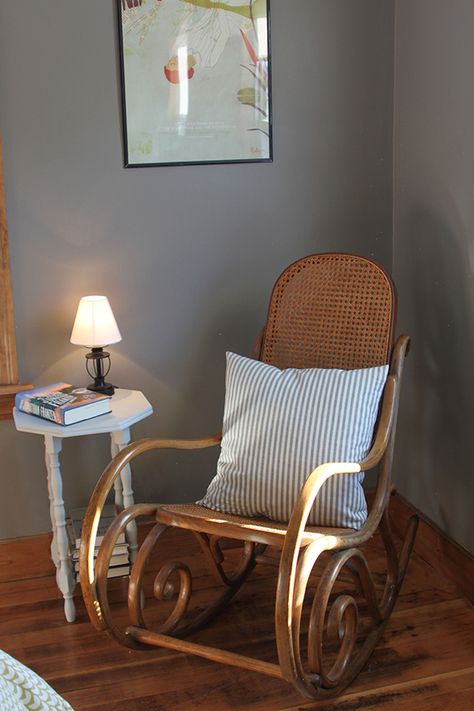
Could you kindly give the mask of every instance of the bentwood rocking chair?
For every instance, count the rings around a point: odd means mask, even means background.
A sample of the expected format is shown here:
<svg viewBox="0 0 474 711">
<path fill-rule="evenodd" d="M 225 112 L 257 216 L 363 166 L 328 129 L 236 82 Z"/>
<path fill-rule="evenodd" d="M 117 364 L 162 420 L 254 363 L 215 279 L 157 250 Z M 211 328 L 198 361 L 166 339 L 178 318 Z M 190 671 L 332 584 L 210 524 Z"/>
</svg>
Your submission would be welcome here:
<svg viewBox="0 0 474 711">
<path fill-rule="evenodd" d="M 388 509 L 391 490 L 391 470 L 403 363 L 410 339 L 403 335 L 393 344 L 397 296 L 391 278 L 380 266 L 363 257 L 334 253 L 308 256 L 289 266 L 276 281 L 271 297 L 267 321 L 254 347 L 253 359 L 280 369 L 339 369 L 351 371 L 389 365 L 367 453 L 360 461 L 316 462 L 298 494 L 288 522 L 218 512 L 199 504 L 164 505 L 139 503 L 122 511 L 106 533 L 94 566 L 94 550 L 98 519 L 107 496 L 122 468 L 143 452 L 156 449 L 199 449 L 220 445 L 221 435 L 199 440 L 144 440 L 128 445 L 106 468 L 91 498 L 84 523 L 81 550 L 80 577 L 84 600 L 92 623 L 125 646 L 138 649 L 162 647 L 188 653 L 287 680 L 305 697 L 315 699 L 339 694 L 360 672 L 374 649 L 395 604 L 413 546 L 417 524 L 415 516 L 411 521 L 399 552 L 391 534 Z M 203 627 L 222 610 L 258 564 L 277 567 L 278 575 L 275 611 L 275 628 L 278 663 L 263 661 L 188 641 L 185 637 Z M 220 581 L 221 589 L 214 603 L 190 619 L 191 573 L 186 564 L 171 559 L 155 577 L 154 594 L 159 599 L 169 599 L 179 578 L 175 606 L 158 629 L 147 629 L 143 588 L 145 564 L 168 527 L 187 529 L 198 541 L 211 572 Z M 378 472 L 375 496 L 366 520 L 358 529 L 309 525 L 310 514 L 325 482 L 337 475 L 355 474 L 374 469 Z M 122 629 L 113 621 L 107 595 L 107 572 L 114 545 L 120 533 L 140 516 L 151 517 L 156 521 L 138 551 L 129 580 L 128 595 L 129 625 Z M 383 585 L 373 577 L 362 545 L 379 531 L 386 557 Z M 219 543 L 223 538 L 243 541 L 240 561 L 231 575 L 222 563 L 226 552 Z M 309 616 L 303 612 L 304 595 L 311 595 Z M 315 584 L 312 574 L 317 562 L 323 569 Z M 341 592 L 340 577 L 345 581 Z"/>
</svg>

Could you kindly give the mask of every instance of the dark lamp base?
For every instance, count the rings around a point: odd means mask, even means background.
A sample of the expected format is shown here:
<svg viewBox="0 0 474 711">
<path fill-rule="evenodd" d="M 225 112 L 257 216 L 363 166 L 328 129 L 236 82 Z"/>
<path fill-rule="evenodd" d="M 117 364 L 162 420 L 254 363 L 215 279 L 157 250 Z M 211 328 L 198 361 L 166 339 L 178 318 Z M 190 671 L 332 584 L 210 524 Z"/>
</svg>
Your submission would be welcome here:
<svg viewBox="0 0 474 711">
<path fill-rule="evenodd" d="M 115 391 L 114 386 L 109 383 L 105 382 L 102 384 L 98 384 L 92 383 L 87 386 L 87 389 L 96 392 L 107 395 L 113 395 Z"/>
<path fill-rule="evenodd" d="M 94 347 L 90 352 L 86 354 L 86 368 L 89 375 L 94 378 L 94 382 L 86 386 L 89 390 L 107 395 L 113 395 L 115 390 L 112 384 L 105 382 L 105 378 L 110 370 L 110 353 L 103 351 L 103 347 Z"/>
</svg>

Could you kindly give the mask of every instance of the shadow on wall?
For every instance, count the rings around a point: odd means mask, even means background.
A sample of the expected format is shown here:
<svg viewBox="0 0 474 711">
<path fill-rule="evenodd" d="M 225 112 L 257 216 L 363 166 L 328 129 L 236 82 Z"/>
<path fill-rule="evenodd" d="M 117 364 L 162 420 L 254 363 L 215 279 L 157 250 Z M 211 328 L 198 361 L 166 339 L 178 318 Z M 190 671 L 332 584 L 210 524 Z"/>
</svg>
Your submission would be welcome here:
<svg viewBox="0 0 474 711">
<path fill-rule="evenodd" d="M 448 224 L 438 213 L 427 209 L 411 210 L 398 233 L 403 236 L 396 262 L 396 278 L 398 282 L 400 301 L 400 325 L 413 337 L 413 347 L 408 362 L 401 412 L 396 473 L 400 490 L 450 535 L 468 549 L 474 549 L 474 523 L 472 515 L 472 471 L 474 459 L 474 289 L 472 257 L 469 253 L 469 236 L 454 206 L 443 206 L 443 215 L 458 216 Z"/>
</svg>

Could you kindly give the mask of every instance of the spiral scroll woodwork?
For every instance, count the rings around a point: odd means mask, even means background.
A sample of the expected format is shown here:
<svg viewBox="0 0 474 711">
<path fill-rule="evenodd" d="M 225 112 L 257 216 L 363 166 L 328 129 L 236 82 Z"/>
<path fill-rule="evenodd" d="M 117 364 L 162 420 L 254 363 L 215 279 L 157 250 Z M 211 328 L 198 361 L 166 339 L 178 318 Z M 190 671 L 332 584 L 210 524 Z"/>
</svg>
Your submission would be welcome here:
<svg viewBox="0 0 474 711">
<path fill-rule="evenodd" d="M 161 625 L 160 632 L 164 634 L 173 632 L 179 625 L 187 611 L 192 591 L 192 575 L 188 566 L 178 561 L 169 561 L 160 570 L 155 579 L 153 589 L 154 595 L 157 600 L 172 600 L 176 595 L 175 584 L 171 582 L 171 577 L 178 572 L 180 585 L 175 606 L 172 612 L 168 617 L 165 623 Z"/>
<path fill-rule="evenodd" d="M 326 546 L 319 540 L 299 550 L 296 579 L 291 605 L 293 613 L 291 630 L 295 668 L 298 675 L 298 690 L 309 698 L 322 698 L 340 693 L 363 667 L 379 639 L 394 603 L 404 574 L 417 523 L 413 521 L 400 555 L 396 551 L 390 531 L 388 516 L 384 516 L 381 527 L 383 541 L 387 557 L 386 581 L 380 599 L 365 555 L 358 547 L 326 552 L 329 556 L 313 590 L 314 571 Z M 210 606 L 188 619 L 193 586 L 191 570 L 185 563 L 175 560 L 165 562 L 154 577 L 153 594 L 157 601 L 172 603 L 165 620 L 159 623 L 148 624 L 143 606 L 145 569 L 150 557 L 168 529 L 162 524 L 155 524 L 143 541 L 130 576 L 128 598 L 130 625 L 121 630 L 113 621 L 107 599 L 107 570 L 116 540 L 127 525 L 138 516 L 152 514 L 152 506 L 133 506 L 120 514 L 104 538 L 96 564 L 97 595 L 108 633 L 123 645 L 136 648 L 147 646 L 164 635 L 181 638 L 203 627 L 225 607 L 255 566 L 256 557 L 265 563 L 264 546 L 247 542 L 243 546 L 240 557 L 231 573 L 224 572 L 224 551 L 219 538 L 192 532 L 199 542 L 210 571 L 222 583 L 221 591 Z M 302 633 L 302 615 L 305 599 L 311 592 L 312 596 L 307 633 L 307 645 L 299 644 Z M 307 649 L 307 661 L 302 660 L 301 648 Z M 348 589 L 348 584 L 354 585 L 353 594 Z M 364 636 L 360 635 L 362 620 Z"/>
<path fill-rule="evenodd" d="M 247 542 L 243 546 L 240 558 L 231 574 L 224 571 L 224 557 L 218 537 L 199 536 L 195 534 L 199 541 L 210 571 L 224 586 L 211 605 L 197 614 L 190 622 L 186 620 L 192 593 L 192 574 L 190 568 L 183 562 L 171 560 L 164 563 L 154 578 L 153 595 L 159 601 L 174 601 L 174 605 L 164 621 L 158 624 L 148 625 L 144 609 L 145 592 L 144 587 L 146 566 L 152 554 L 169 527 L 158 523 L 149 531 L 140 548 L 130 574 L 128 590 L 128 606 L 130 625 L 162 634 L 170 634 L 181 637 L 201 628 L 217 615 L 236 593 L 255 566 L 255 556 L 264 550 L 265 546 Z M 107 574 L 114 548 L 120 535 L 130 523 L 140 516 L 154 516 L 158 507 L 151 505 L 133 505 L 119 514 L 104 536 L 95 565 L 95 580 L 91 586 L 95 596 L 95 610 L 99 613 L 103 628 L 121 644 L 134 648 L 144 647 L 142 643 L 136 641 L 129 633 L 127 625 L 123 630 L 114 622 L 107 595 Z"/>
<path fill-rule="evenodd" d="M 302 658 L 300 639 L 302 634 L 301 623 L 304 599 L 310 592 L 310 582 L 324 547 L 318 543 L 309 546 L 299 552 L 295 586 L 291 603 L 292 613 L 292 644 L 291 651 L 294 672 L 293 683 L 306 698 L 321 698 L 338 694 L 353 680 L 368 660 L 381 635 L 392 610 L 405 574 L 417 527 L 416 517 L 411 520 L 401 552 L 397 553 L 390 530 L 388 513 L 385 513 L 381 525 L 382 540 L 385 548 L 387 564 L 384 587 L 380 598 L 366 558 L 360 548 L 352 548 L 331 552 L 330 557 L 318 579 L 312 600 L 307 633 L 307 665 Z M 353 583 L 354 592 L 350 593 L 347 589 L 348 581 Z M 343 590 L 337 588 L 345 572 Z"/>
<path fill-rule="evenodd" d="M 333 689 L 342 682 L 354 655 L 358 633 L 359 611 L 356 597 L 343 593 L 330 602 L 340 573 L 349 560 L 354 563 L 373 624 L 378 624 L 381 620 L 375 587 L 365 558 L 359 549 L 350 549 L 333 555 L 327 566 L 316 590 L 311 610 L 308 637 L 308 665 L 311 672 L 318 674 L 322 686 Z M 339 645 L 335 660 L 328 670 L 324 657 L 324 642 L 325 632 L 328 641 Z"/>
<path fill-rule="evenodd" d="M 114 622 L 111 612 L 107 593 L 108 571 L 112 554 L 119 537 L 128 525 L 141 516 L 154 516 L 157 509 L 156 505 L 139 504 L 131 506 L 121 512 L 115 519 L 105 534 L 97 556 L 93 581 L 89 583 L 87 593 L 92 599 L 96 615 L 100 618 L 103 627 L 109 635 L 125 646 L 136 648 L 144 647 L 131 637 Z M 140 606 L 141 602 L 141 583 L 143 578 L 139 575 L 135 581 L 135 589 Z M 83 588 L 83 594 L 85 588 L 83 571 L 81 569 L 81 584 Z M 134 566 L 139 559 L 143 560 L 144 554 L 141 549 Z"/>
</svg>

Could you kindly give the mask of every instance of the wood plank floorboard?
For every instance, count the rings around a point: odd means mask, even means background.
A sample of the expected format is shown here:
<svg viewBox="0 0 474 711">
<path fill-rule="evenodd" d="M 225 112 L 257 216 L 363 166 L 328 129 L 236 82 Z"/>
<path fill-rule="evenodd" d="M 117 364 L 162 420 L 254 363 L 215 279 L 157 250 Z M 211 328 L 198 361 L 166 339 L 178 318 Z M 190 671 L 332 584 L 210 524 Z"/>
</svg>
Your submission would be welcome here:
<svg viewBox="0 0 474 711">
<path fill-rule="evenodd" d="M 442 571 L 427 563 L 423 541 L 417 544 L 399 600 L 379 646 L 356 682 L 338 699 L 313 702 L 303 699 L 287 684 L 278 680 L 167 650 L 132 651 L 119 646 L 102 633 L 96 632 L 89 622 L 78 590 L 76 595 L 77 621 L 68 625 L 63 618 L 63 605 L 48 558 L 49 548 L 46 540 L 17 541 L 12 549 L 0 544 L 0 646 L 40 674 L 79 711 L 190 711 L 195 708 L 204 711 L 353 711 L 357 709 L 419 711 L 474 711 L 474 609 Z M 276 570 L 261 565 L 219 619 L 191 639 L 269 661 L 277 661 L 272 620 Z M 172 532 L 163 550 L 152 557 L 150 568 L 158 567 L 167 556 L 185 561 L 194 568 L 195 606 L 204 607 L 216 591 L 216 585 L 207 572 L 191 537 L 182 532 Z M 118 620 L 126 620 L 126 583 L 122 578 L 110 582 L 113 612 Z M 382 587 L 384 562 L 380 541 L 374 538 L 367 550 L 377 585 Z M 162 617 L 163 602 L 154 604 L 147 590 L 146 613 L 152 621 Z M 350 590 L 350 577 L 343 578 L 338 586 Z M 235 559 L 239 551 L 230 549 L 229 556 Z M 151 571 L 147 577 L 150 588 L 153 577 Z"/>
</svg>

